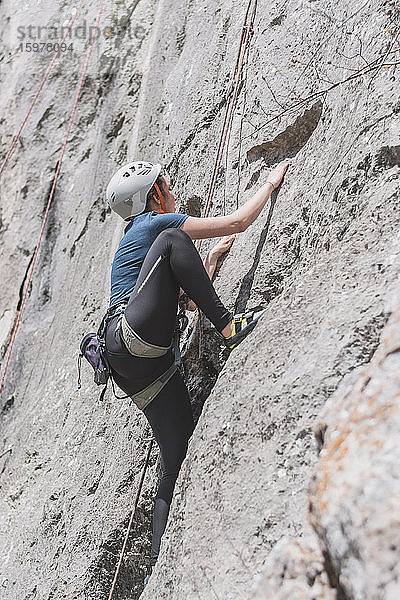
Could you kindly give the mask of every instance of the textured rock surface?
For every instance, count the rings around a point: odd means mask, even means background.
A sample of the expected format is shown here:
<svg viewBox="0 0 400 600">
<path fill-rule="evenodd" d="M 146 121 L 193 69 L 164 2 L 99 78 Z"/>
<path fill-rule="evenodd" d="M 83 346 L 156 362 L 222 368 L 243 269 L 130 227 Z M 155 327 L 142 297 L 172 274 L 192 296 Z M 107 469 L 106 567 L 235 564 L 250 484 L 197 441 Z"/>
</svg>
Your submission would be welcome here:
<svg viewBox="0 0 400 600">
<path fill-rule="evenodd" d="M 346 598 L 395 599 L 400 595 L 399 566 L 400 513 L 399 508 L 400 482 L 398 470 L 399 458 L 398 440 L 400 431 L 400 286 L 396 286 L 396 296 L 392 302 L 398 305 L 382 334 L 382 341 L 370 364 L 344 380 L 326 406 L 318 424 L 317 434 L 321 444 L 319 465 L 311 487 L 311 514 L 313 523 L 321 540 L 332 579 Z"/>
<path fill-rule="evenodd" d="M 319 412 L 345 375 L 370 361 L 391 310 L 386 303 L 387 290 L 399 272 L 399 130 L 398 75 L 393 67 L 377 69 L 298 106 L 298 101 L 354 73 L 367 61 L 395 59 L 399 13 L 396 3 L 374 0 L 365 3 L 259 0 L 253 36 L 223 171 L 219 177 L 213 215 L 231 210 L 250 196 L 265 179 L 270 165 L 289 155 L 294 163 L 273 205 L 235 243 L 215 282 L 224 302 L 236 309 L 269 307 L 256 332 L 225 360 L 211 331 L 200 362 L 194 334 L 185 367 L 194 400 L 204 402 L 207 381 L 218 379 L 201 415 L 178 484 L 160 560 L 143 598 L 182 600 L 215 597 L 227 599 L 283 597 L 330 598 L 337 593 L 327 587 L 327 575 L 351 598 L 363 598 L 359 572 L 379 573 L 382 597 L 391 598 L 390 547 L 385 564 L 368 557 L 374 524 L 357 534 L 355 562 L 346 549 L 353 531 L 358 531 L 360 505 L 355 500 L 357 480 L 348 492 L 352 505 L 344 515 L 342 541 L 331 527 L 343 497 L 333 486 L 347 483 L 332 469 L 332 507 L 323 513 L 320 495 L 314 501 L 313 523 L 331 560 L 323 574 L 321 553 L 307 520 L 307 486 L 318 459 L 313 433 Z M 106 2 L 102 23 L 114 32 L 101 34 L 95 46 L 47 228 L 1 400 L 1 452 L 12 450 L 0 459 L 0 591 L 7 600 L 96 599 L 108 593 L 145 454 L 146 420 L 126 401 L 99 402 L 87 369 L 82 391 L 75 392 L 76 348 L 82 334 L 94 328 L 107 304 L 110 264 L 122 227 L 105 207 L 103 193 L 111 172 L 128 157 L 141 156 L 168 164 L 182 208 L 196 215 L 205 201 L 246 7 L 243 2 L 141 0 L 129 27 L 125 26 L 132 4 Z M 27 268 L 32 257 L 88 40 L 74 40 L 74 52 L 62 54 L 35 107 L 1 182 L 1 344 L 6 345 Z M 4 154 L 49 62 L 49 54 L 18 52 L 18 25 L 64 23 L 71 17 L 71 6 L 48 1 L 20 6 L 5 0 L 0 3 L 0 27 L 4 48 L 1 66 L 0 132 Z M 155 452 L 115 597 L 121 600 L 139 597 L 148 545 L 152 495 L 156 481 Z M 303 536 L 312 541 L 284 543 L 270 551 L 283 536 Z M 95 22 L 97 3 L 81 12 L 88 24 Z M 363 455 L 368 460 L 372 440 L 361 434 L 354 443 L 367 445 Z M 283 582 L 274 581 L 270 569 L 289 573 Z M 335 427 L 335 413 L 328 417 L 327 444 Z M 380 478 L 371 478 L 371 495 L 379 494 Z M 380 433 L 389 432 L 384 411 Z M 391 460 L 382 476 L 390 478 Z"/>
<path fill-rule="evenodd" d="M 320 551 L 313 540 L 299 542 L 284 538 L 275 545 L 268 558 L 265 572 L 261 574 L 256 584 L 254 594 L 251 595 L 251 600 L 284 600 L 290 598 L 294 600 L 336 600 L 336 591 L 332 589 L 329 583 Z"/>
</svg>

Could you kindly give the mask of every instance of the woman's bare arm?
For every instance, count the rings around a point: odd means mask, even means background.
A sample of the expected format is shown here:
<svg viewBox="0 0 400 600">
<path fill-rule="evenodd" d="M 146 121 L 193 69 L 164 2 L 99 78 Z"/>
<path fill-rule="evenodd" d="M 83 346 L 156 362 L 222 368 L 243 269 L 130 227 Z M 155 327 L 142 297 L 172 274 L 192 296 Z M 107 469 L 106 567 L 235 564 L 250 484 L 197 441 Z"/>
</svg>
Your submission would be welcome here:
<svg viewBox="0 0 400 600">
<path fill-rule="evenodd" d="M 281 163 L 269 173 L 268 181 L 243 205 L 229 215 L 217 217 L 200 218 L 192 217 L 188 217 L 181 228 L 193 239 L 200 239 L 218 237 L 235 234 L 246 230 L 260 214 L 272 192 L 281 182 L 289 163 L 286 161 Z"/>
</svg>

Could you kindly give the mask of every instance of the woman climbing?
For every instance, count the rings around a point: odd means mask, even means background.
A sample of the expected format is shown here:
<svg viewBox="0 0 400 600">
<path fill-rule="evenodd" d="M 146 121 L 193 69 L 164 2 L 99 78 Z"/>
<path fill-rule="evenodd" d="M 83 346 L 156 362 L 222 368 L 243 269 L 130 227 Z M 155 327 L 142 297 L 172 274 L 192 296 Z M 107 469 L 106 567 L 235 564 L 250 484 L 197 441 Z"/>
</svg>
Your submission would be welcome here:
<svg viewBox="0 0 400 600">
<path fill-rule="evenodd" d="M 116 383 L 143 411 L 150 424 L 160 450 L 162 474 L 154 505 L 152 545 L 150 563 L 152 569 L 158 557 L 161 538 L 165 529 L 175 484 L 194 425 L 189 395 L 181 376 L 174 364 L 172 343 L 180 294 L 184 292 L 191 301 L 191 308 L 199 307 L 220 333 L 225 344 L 230 348 L 236 347 L 255 326 L 258 317 L 252 313 L 233 316 L 224 306 L 216 294 L 211 281 L 219 257 L 230 248 L 236 233 L 244 231 L 257 218 L 274 189 L 280 184 L 289 163 L 283 162 L 270 172 L 267 182 L 242 206 L 227 216 L 198 218 L 175 212 L 176 198 L 160 165 L 146 162 L 131 162 L 115 172 L 107 188 L 107 200 L 112 209 L 128 223 L 114 258 L 111 274 L 111 297 L 105 336 L 107 357 Z M 209 252 L 204 265 L 192 240 L 227 236 Z"/>
</svg>

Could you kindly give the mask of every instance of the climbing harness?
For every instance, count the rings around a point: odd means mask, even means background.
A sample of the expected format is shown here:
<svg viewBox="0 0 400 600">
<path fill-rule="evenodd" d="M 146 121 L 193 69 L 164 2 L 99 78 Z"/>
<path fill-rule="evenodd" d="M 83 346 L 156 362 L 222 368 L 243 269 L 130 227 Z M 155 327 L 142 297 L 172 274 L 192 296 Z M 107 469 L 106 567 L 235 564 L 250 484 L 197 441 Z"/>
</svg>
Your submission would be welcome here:
<svg viewBox="0 0 400 600">
<path fill-rule="evenodd" d="M 150 358 L 157 358 L 166 354 L 171 348 L 172 344 L 167 347 L 158 346 L 144 341 L 132 328 L 129 324 L 124 314 L 122 316 L 117 326 L 117 330 L 120 329 L 121 333 L 121 337 L 128 351 L 135 357 Z"/>
<path fill-rule="evenodd" d="M 102 320 L 97 332 L 85 335 L 80 344 L 80 352 L 78 358 L 78 389 L 81 388 L 81 360 L 85 357 L 94 370 L 94 382 L 98 385 L 105 385 L 99 400 L 103 400 L 110 379 L 114 396 L 119 399 L 131 398 L 142 412 L 160 392 L 176 372 L 181 362 L 180 343 L 180 337 L 188 323 L 188 319 L 181 304 L 176 320 L 173 338 L 170 346 L 162 347 L 151 344 L 143 340 L 131 327 L 126 319 L 124 312 L 128 301 L 123 301 L 108 310 Z M 172 349 L 174 356 L 174 361 L 170 367 L 145 388 L 132 395 L 120 396 L 116 395 L 112 371 L 107 359 L 105 339 L 106 329 L 110 321 L 117 316 L 120 318 L 115 331 L 120 330 L 121 339 L 129 352 L 135 357 L 148 358 L 156 358 L 164 355 Z"/>
<path fill-rule="evenodd" d="M 40 245 L 55 191 L 56 184 L 58 179 L 66 147 L 69 137 L 79 98 L 86 74 L 88 64 L 91 54 L 96 35 L 97 28 L 100 18 L 105 0 L 102 0 L 100 6 L 87 53 L 81 77 L 78 86 L 64 141 L 58 158 L 56 170 L 42 223 L 40 232 L 26 280 L 25 288 L 18 312 L 8 348 L 5 364 L 0 383 L 0 393 L 3 386 L 4 381 L 8 366 L 17 331 L 20 325 L 22 312 L 28 292 Z"/>
</svg>

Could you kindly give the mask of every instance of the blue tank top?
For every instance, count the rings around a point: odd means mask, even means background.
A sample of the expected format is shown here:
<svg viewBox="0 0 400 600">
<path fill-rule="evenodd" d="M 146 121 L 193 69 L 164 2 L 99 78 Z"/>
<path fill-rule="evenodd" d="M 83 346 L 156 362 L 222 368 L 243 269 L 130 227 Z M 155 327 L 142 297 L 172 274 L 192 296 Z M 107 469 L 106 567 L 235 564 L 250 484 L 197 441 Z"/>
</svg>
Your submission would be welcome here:
<svg viewBox="0 0 400 600">
<path fill-rule="evenodd" d="M 111 271 L 111 295 L 109 307 L 111 307 L 123 300 L 128 300 L 134 287 L 145 257 L 152 244 L 160 233 L 167 228 L 180 228 L 188 217 L 186 214 L 174 213 L 160 213 L 153 211 L 141 214 L 137 216 L 129 222 L 125 229 L 123 237 L 119 245 L 114 258 Z"/>
</svg>

